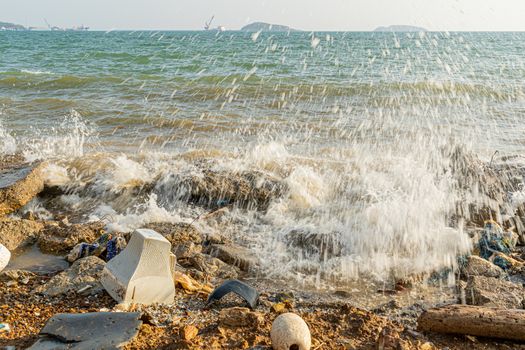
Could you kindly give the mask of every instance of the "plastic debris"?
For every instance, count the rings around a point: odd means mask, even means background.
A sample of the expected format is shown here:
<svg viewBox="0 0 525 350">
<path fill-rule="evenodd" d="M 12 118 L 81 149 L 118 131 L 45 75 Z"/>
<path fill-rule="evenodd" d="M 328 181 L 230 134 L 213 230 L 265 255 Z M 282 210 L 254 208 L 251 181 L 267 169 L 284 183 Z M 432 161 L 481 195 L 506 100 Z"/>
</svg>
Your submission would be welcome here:
<svg viewBox="0 0 525 350">
<path fill-rule="evenodd" d="M 126 240 L 122 236 L 118 235 L 114 236 L 113 234 L 107 233 L 101 236 L 93 243 L 79 243 L 69 253 L 66 258 L 69 262 L 73 262 L 81 258 L 94 255 L 95 256 L 103 258 L 105 261 L 109 261 L 121 252 L 126 246 Z"/>
<path fill-rule="evenodd" d="M 147 229 L 137 229 L 133 234 L 127 247 L 119 254 L 107 263 L 102 273 L 101 283 L 110 295 L 118 302 L 128 302 L 141 304 L 162 303 L 172 303 L 175 295 L 175 288 L 172 275 L 172 259 L 170 255 L 171 245 L 167 239 L 155 231 Z"/>
<path fill-rule="evenodd" d="M 498 223 L 490 220 L 485 222 L 484 230 L 479 241 L 479 256 L 492 262 L 506 271 L 513 266 L 512 262 L 507 258 L 510 258 L 506 256 L 510 255 L 516 244 L 515 235 L 511 232 L 505 232 Z"/>
<path fill-rule="evenodd" d="M 4 245 L 0 244 L 0 271 L 1 271 L 7 266 L 9 262 L 11 257 L 11 253 L 10 252 Z"/>
<path fill-rule="evenodd" d="M 195 280 L 189 276 L 176 270 L 173 274 L 173 278 L 176 285 L 181 287 L 188 293 L 203 293 L 208 294 L 212 292 L 212 287 L 208 285 L 199 283 Z"/>
<path fill-rule="evenodd" d="M 9 324 L 7 323 L 0 323 L 0 333 L 9 333 L 11 329 Z"/>
<path fill-rule="evenodd" d="M 311 346 L 311 335 L 307 324 L 301 317 L 293 313 L 284 313 L 277 317 L 273 322 L 270 334 L 272 342 L 272 346 L 274 350 L 287 350 L 291 349 L 304 350 L 309 350 Z"/>
<path fill-rule="evenodd" d="M 253 309 L 256 307 L 259 297 L 259 293 L 252 287 L 238 280 L 234 279 L 232 280 L 228 280 L 224 282 L 212 292 L 208 298 L 207 303 L 208 305 L 215 301 L 219 300 L 226 295 L 232 292 L 236 294 L 242 298 L 247 302 L 251 309 Z"/>
</svg>

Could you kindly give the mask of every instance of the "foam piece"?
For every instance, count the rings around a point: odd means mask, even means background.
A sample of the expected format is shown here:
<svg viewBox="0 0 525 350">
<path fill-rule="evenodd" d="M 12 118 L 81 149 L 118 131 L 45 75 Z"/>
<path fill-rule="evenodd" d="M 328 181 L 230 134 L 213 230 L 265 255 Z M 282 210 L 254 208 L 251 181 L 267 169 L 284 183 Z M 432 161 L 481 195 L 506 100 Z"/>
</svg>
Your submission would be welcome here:
<svg viewBox="0 0 525 350">
<path fill-rule="evenodd" d="M 291 349 L 304 350 L 309 350 L 311 346 L 311 337 L 309 329 L 305 321 L 299 316 L 293 313 L 284 313 L 277 317 L 272 324 L 270 335 L 273 349 L 276 350 L 287 350 Z"/>
<path fill-rule="evenodd" d="M 11 254 L 9 250 L 4 246 L 1 243 L 0 245 L 0 272 L 7 266 L 10 260 Z"/>
<path fill-rule="evenodd" d="M 107 263 L 102 273 L 101 283 L 110 295 L 119 303 L 136 303 L 140 304 L 163 303 L 172 303 L 175 295 L 175 289 L 171 271 L 173 262 L 170 252 L 171 244 L 161 234 L 149 229 L 136 229 L 133 234 L 127 246 L 122 252 Z"/>
</svg>

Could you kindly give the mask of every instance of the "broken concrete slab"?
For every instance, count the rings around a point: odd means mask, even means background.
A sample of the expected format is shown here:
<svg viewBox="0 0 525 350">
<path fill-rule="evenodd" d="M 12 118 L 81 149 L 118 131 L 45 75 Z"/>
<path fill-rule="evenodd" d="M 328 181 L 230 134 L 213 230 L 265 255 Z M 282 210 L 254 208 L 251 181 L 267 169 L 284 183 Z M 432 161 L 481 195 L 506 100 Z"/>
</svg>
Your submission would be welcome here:
<svg viewBox="0 0 525 350">
<path fill-rule="evenodd" d="M 45 284 L 35 288 L 35 292 L 44 294 L 50 296 L 55 296 L 74 292 L 86 294 L 95 294 L 103 291 L 104 289 L 100 281 L 101 275 L 105 265 L 105 262 L 99 258 L 94 256 L 90 256 L 78 260 L 67 270 L 60 273 L 54 276 Z"/>
<path fill-rule="evenodd" d="M 50 318 L 39 334 L 43 337 L 28 349 L 33 350 L 48 350 L 53 349 L 57 350 L 68 349 L 80 350 L 103 349 L 107 350 L 114 349 L 120 349 L 130 342 L 138 334 L 142 321 L 139 320 L 141 313 L 107 312 L 98 312 L 94 313 L 74 314 L 57 314 Z"/>
<path fill-rule="evenodd" d="M 44 167 L 43 163 L 26 164 L 16 164 L 11 167 L 0 169 L 0 216 L 11 213 L 21 208 L 37 195 L 44 189 L 44 180 L 42 176 L 42 171 Z"/>
<path fill-rule="evenodd" d="M 213 244 L 208 247 L 207 252 L 208 254 L 221 260 L 227 263 L 232 265 L 237 266 L 244 271 L 248 271 L 252 268 L 258 265 L 258 259 L 251 250 L 237 245 L 231 244 Z"/>
<path fill-rule="evenodd" d="M 11 251 L 14 251 L 30 244 L 36 240 L 44 226 L 43 223 L 36 221 L 3 217 L 4 218 L 0 218 L 0 244 L 2 244 Z"/>
<path fill-rule="evenodd" d="M 491 277 L 477 276 L 470 276 L 465 289 L 465 300 L 468 305 L 474 305 L 492 307 L 497 307 L 509 309 L 524 309 L 525 291 L 522 286 L 503 280 Z"/>
</svg>

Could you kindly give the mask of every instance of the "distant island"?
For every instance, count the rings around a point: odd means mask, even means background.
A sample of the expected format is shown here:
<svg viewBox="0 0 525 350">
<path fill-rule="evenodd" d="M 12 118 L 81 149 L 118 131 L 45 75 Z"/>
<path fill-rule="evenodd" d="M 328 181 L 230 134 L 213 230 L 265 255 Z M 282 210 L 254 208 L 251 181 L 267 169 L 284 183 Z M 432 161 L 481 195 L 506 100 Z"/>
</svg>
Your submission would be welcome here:
<svg viewBox="0 0 525 350">
<path fill-rule="evenodd" d="M 283 25 L 272 24 L 263 22 L 256 22 L 249 24 L 241 28 L 241 31 L 256 32 L 260 31 L 281 32 L 299 31 L 299 30 L 291 28 L 287 26 Z"/>
<path fill-rule="evenodd" d="M 11 30 L 18 31 L 23 30 L 27 30 L 29 29 L 21 25 L 7 22 L 0 22 L 0 30 Z"/>
<path fill-rule="evenodd" d="M 390 26 L 386 26 L 388 27 L 381 26 L 375 29 L 374 32 L 424 32 L 428 31 L 425 28 L 413 26 L 405 25 L 392 25 Z"/>
</svg>

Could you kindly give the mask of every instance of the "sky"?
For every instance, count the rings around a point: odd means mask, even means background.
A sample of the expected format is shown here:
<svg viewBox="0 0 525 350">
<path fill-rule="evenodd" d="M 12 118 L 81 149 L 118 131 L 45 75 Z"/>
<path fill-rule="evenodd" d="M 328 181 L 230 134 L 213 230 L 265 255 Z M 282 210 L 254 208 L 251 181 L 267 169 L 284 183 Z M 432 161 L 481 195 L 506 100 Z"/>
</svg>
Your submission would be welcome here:
<svg viewBox="0 0 525 350">
<path fill-rule="evenodd" d="M 378 26 L 397 24 L 421 26 L 430 30 L 443 31 L 525 31 L 525 0 L 265 0 L 0 0 L 0 20 L 30 26 L 45 27 L 44 17 L 52 25 L 63 27 L 70 27 L 82 25 L 101 30 L 120 29 L 181 30 L 202 29 L 205 21 L 215 14 L 214 25 L 221 25 L 229 29 L 235 30 L 251 22 L 258 21 L 288 25 L 294 28 L 311 31 L 361 31 L 372 30 Z"/>
</svg>

